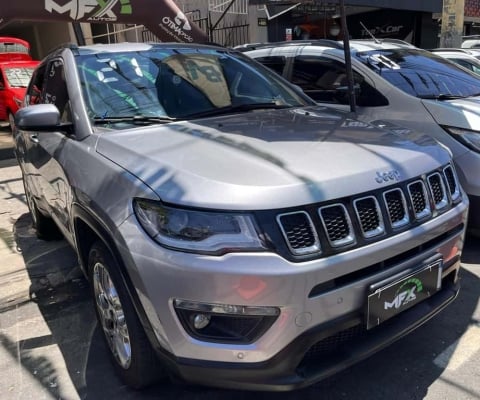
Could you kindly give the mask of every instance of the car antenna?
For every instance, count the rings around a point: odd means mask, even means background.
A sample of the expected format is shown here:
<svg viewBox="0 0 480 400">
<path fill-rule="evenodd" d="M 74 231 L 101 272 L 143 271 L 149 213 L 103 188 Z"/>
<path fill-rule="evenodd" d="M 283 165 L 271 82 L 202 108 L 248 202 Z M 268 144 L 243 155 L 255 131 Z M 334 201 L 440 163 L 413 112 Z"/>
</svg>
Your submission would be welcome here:
<svg viewBox="0 0 480 400">
<path fill-rule="evenodd" d="M 375 42 L 375 43 L 379 44 L 381 43 L 372 33 L 363 23 L 363 22 L 360 21 L 360 23 L 362 27 L 371 37 Z"/>
<path fill-rule="evenodd" d="M 341 26 L 343 33 L 344 56 L 345 58 L 345 67 L 347 76 L 348 86 L 348 96 L 351 113 L 356 113 L 356 104 L 354 84 L 354 78 L 352 65 L 351 60 L 350 45 L 348 27 L 346 19 L 346 15 L 345 4 L 344 0 L 340 0 Z"/>
</svg>

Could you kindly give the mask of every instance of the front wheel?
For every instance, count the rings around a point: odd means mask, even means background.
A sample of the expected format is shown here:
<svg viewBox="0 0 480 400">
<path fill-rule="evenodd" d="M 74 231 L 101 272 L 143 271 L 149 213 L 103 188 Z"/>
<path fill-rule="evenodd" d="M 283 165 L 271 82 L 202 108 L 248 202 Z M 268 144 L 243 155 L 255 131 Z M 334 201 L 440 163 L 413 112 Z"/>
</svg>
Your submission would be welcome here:
<svg viewBox="0 0 480 400">
<path fill-rule="evenodd" d="M 134 388 L 143 388 L 161 378 L 163 374 L 158 360 L 155 355 L 138 317 L 132 302 L 123 282 L 118 266 L 110 252 L 102 242 L 96 242 L 92 247 L 89 254 L 89 271 L 90 283 L 95 302 L 97 318 L 102 329 L 109 349 L 111 358 L 115 369 L 125 383 Z"/>
</svg>

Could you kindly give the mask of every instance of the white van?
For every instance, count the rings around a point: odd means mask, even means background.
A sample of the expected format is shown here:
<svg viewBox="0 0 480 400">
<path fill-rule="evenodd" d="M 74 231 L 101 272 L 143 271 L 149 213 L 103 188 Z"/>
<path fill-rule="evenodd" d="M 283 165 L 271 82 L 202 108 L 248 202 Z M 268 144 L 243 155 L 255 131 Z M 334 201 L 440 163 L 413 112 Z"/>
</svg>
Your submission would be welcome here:
<svg viewBox="0 0 480 400">
<path fill-rule="evenodd" d="M 480 173 L 480 89 L 480 80 L 478 76 L 435 54 L 398 40 L 372 40 L 350 40 L 351 56 L 356 90 L 357 118 L 377 125 L 402 127 L 427 133 L 448 147 L 452 153 L 460 180 L 470 199 L 471 209 L 469 219 L 469 229 L 474 232 L 480 232 Z M 349 107 L 343 43 L 334 41 L 321 40 L 317 41 L 298 41 L 247 46 L 241 49 L 249 56 L 274 70 L 301 88 L 316 101 L 345 109 Z M 406 132 L 400 128 L 399 132 Z"/>
</svg>

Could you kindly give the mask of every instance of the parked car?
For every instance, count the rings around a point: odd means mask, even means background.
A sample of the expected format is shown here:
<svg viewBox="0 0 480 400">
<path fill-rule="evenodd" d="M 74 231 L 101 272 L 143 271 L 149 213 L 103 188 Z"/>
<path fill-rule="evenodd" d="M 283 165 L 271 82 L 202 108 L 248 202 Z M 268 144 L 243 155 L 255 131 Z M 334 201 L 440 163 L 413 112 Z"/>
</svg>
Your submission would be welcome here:
<svg viewBox="0 0 480 400">
<path fill-rule="evenodd" d="M 357 117 L 363 121 L 375 124 L 396 126 L 426 133 L 445 145 L 452 151 L 460 181 L 470 198 L 471 210 L 469 224 L 470 231 L 480 235 L 480 176 L 477 172 L 480 168 L 480 81 L 478 75 L 461 68 L 438 55 L 398 40 L 350 40 L 350 47 L 356 95 Z M 245 54 L 264 64 L 301 88 L 317 102 L 344 109 L 350 109 L 344 55 L 343 42 L 321 40 L 266 44 L 241 47 Z"/>
<path fill-rule="evenodd" d="M 30 47 L 28 42 L 18 38 L 6 37 L 0 37 L 0 120 L 8 121 L 12 129 L 13 123 L 13 116 L 21 105 L 25 92 L 33 71 L 39 62 L 32 59 L 30 55 Z"/>
<path fill-rule="evenodd" d="M 469 36 L 464 36 L 462 37 L 462 41 L 461 48 L 466 48 L 471 49 L 480 48 L 480 35 L 467 35 Z"/>
<path fill-rule="evenodd" d="M 22 171 L 27 202 L 38 236 L 49 239 L 57 227 L 77 252 L 81 267 L 89 281 L 97 315 L 116 371 L 131 387 L 142 387 L 166 374 L 192 383 L 255 390 L 289 390 L 309 385 L 387 346 L 434 316 L 455 298 L 459 289 L 458 276 L 468 210 L 468 199 L 461 188 L 449 152 L 428 136 L 418 134 L 410 141 L 400 135 L 353 119 L 348 113 L 318 105 L 295 86 L 241 53 L 217 46 L 186 44 L 122 44 L 59 48 L 44 59 L 32 76 L 23 107 L 15 114 L 15 153 Z"/>
<path fill-rule="evenodd" d="M 480 57 L 480 51 L 476 57 L 470 50 L 466 49 L 452 49 L 440 48 L 438 49 L 431 49 L 432 52 L 460 65 L 465 68 L 477 74 L 480 74 L 480 60 L 477 58 Z"/>
</svg>

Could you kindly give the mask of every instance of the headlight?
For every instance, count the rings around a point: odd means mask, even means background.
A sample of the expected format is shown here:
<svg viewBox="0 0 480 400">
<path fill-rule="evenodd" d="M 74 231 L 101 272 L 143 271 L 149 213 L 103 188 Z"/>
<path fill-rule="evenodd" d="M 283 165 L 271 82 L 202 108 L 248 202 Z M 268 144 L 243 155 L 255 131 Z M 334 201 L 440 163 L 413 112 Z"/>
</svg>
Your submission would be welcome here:
<svg viewBox="0 0 480 400">
<path fill-rule="evenodd" d="M 164 246 L 185 251 L 209 254 L 223 254 L 228 252 L 265 249 L 256 230 L 253 216 L 248 214 L 223 212 L 213 212 L 178 208 L 164 205 L 158 202 L 139 199 L 134 199 L 134 208 L 136 215 L 141 225 L 152 238 Z"/>
<path fill-rule="evenodd" d="M 480 152 L 480 132 L 478 131 L 471 130 L 460 128 L 451 127 L 443 126 L 444 129 L 456 139 L 466 146 L 472 150 L 476 152 Z"/>
</svg>

